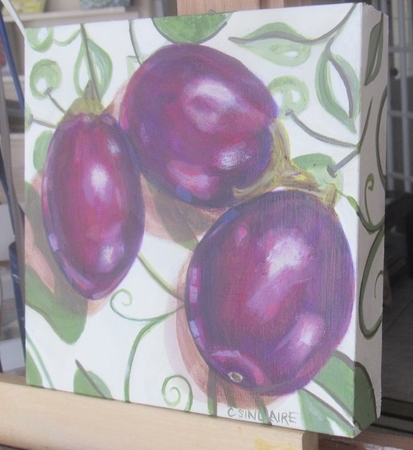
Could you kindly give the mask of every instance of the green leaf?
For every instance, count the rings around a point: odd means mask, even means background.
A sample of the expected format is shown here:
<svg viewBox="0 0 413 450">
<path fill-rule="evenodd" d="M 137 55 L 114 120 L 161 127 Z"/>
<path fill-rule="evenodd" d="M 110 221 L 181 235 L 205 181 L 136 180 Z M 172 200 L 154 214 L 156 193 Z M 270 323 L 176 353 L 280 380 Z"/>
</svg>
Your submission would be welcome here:
<svg viewBox="0 0 413 450">
<path fill-rule="evenodd" d="M 94 373 L 90 371 L 86 371 L 80 363 L 76 361 L 78 367 L 75 373 L 74 378 L 74 386 L 73 388 L 75 393 L 92 396 L 111 399 L 113 398 L 109 389 L 103 380 L 99 376 Z"/>
<path fill-rule="evenodd" d="M 335 166 L 335 161 L 330 156 L 319 153 L 302 155 L 293 159 L 293 162 L 299 167 L 305 171 L 311 173 L 314 177 L 318 185 L 323 189 L 330 185 L 335 185 L 338 192 L 342 191 L 343 183 L 343 177 L 341 171 L 337 172 L 335 177 L 332 177 L 326 168 Z"/>
<path fill-rule="evenodd" d="M 350 205 L 355 211 L 358 215 L 360 211 L 360 208 L 358 204 L 356 199 L 354 197 L 350 196 L 343 195 L 348 201 Z"/>
<path fill-rule="evenodd" d="M 330 421 L 335 422 L 344 433 L 348 436 L 354 436 L 355 433 L 353 428 L 350 423 L 346 420 L 329 405 L 323 401 L 319 399 L 313 394 L 306 390 L 300 390 L 298 393 L 299 400 L 301 408 L 301 416 L 306 430 L 327 434 L 334 434 Z"/>
<path fill-rule="evenodd" d="M 89 81 L 94 78 L 99 98 L 102 98 L 109 86 L 112 77 L 113 65 L 110 55 L 106 51 L 91 40 L 92 39 L 87 38 L 87 44 L 90 57 L 88 59 L 88 53 L 84 45 L 82 45 L 78 56 L 75 63 L 74 72 L 74 82 L 77 94 L 82 97 Z M 83 87 L 81 74 L 83 65 L 85 65 L 88 74 L 88 78 L 85 82 Z"/>
<path fill-rule="evenodd" d="M 166 230 L 173 241 L 190 250 L 193 250 L 198 243 L 196 236 L 178 205 L 178 201 L 154 186 L 148 184 L 156 214 L 158 218 Z"/>
<path fill-rule="evenodd" d="M 53 294 L 47 286 L 43 282 L 35 271 L 30 266 L 26 266 L 25 278 L 26 288 L 26 304 L 34 310 L 41 314 L 53 329 L 58 336 L 66 343 L 71 344 L 77 341 L 81 335 L 85 326 L 87 310 L 87 303 L 84 299 L 84 305 L 77 305 L 77 311 L 75 311 L 67 304 L 73 300 L 69 298 L 63 298 Z"/>
<path fill-rule="evenodd" d="M 382 61 L 384 34 L 383 17 L 382 13 L 380 22 L 373 27 L 370 34 L 368 50 L 366 69 L 364 84 L 366 86 L 372 82 L 377 76 L 379 72 L 381 67 Z"/>
<path fill-rule="evenodd" d="M 34 166 L 39 173 L 42 172 L 46 158 L 48 150 L 53 134 L 53 131 L 48 130 L 41 133 L 36 140 L 34 147 L 33 158 L 33 162 Z"/>
<path fill-rule="evenodd" d="M 307 107 L 309 100 L 309 91 L 307 86 L 304 82 L 293 76 L 282 76 L 276 78 L 269 83 L 268 88 L 273 95 L 279 93 L 282 95 L 282 103 L 279 105 L 280 109 L 280 115 L 284 116 L 286 112 L 292 110 L 295 114 L 299 114 L 301 112 Z M 298 99 L 294 99 L 294 94 L 298 94 Z"/>
<path fill-rule="evenodd" d="M 61 70 L 57 62 L 47 59 L 42 59 L 33 65 L 29 78 L 29 83 L 31 91 L 34 97 L 38 99 L 43 99 L 48 97 L 48 91 L 57 89 L 61 85 L 62 79 L 62 75 Z"/>
<path fill-rule="evenodd" d="M 28 384 L 35 386 L 43 386 L 42 379 L 40 372 L 36 365 L 30 352 L 26 350 L 26 380 Z"/>
<path fill-rule="evenodd" d="M 337 351 L 330 359 L 320 372 L 314 377 L 313 381 L 323 387 L 332 397 L 336 401 L 344 408 L 345 408 L 350 415 L 354 415 L 354 397 L 355 385 L 354 362 L 350 360 L 347 356 Z"/>
<path fill-rule="evenodd" d="M 26 296 L 27 304 L 42 315 L 49 323 L 60 338 L 67 343 L 75 343 L 82 333 L 85 325 L 87 312 L 87 300 L 80 295 L 71 287 L 61 271 L 54 258 L 47 239 L 43 223 L 42 207 L 40 195 L 30 184 L 26 183 L 25 188 L 25 209 L 26 217 L 34 234 L 34 243 L 45 259 L 42 264 L 46 263 L 54 275 L 55 285 L 54 294 L 30 266 L 26 265 Z"/>
<path fill-rule="evenodd" d="M 324 109 L 354 133 L 356 132 L 354 121 L 356 109 L 359 109 L 359 94 L 357 90 L 357 78 L 353 70 L 348 63 L 345 63 L 343 58 L 335 56 L 334 60 L 327 48 L 321 55 L 316 68 L 316 92 L 320 103 Z M 348 101 L 348 112 L 343 108 L 338 101 L 335 93 L 335 89 L 344 90 L 345 88 Z M 340 86 L 333 86 L 331 71 L 333 69 L 337 72 L 343 84 Z"/>
<path fill-rule="evenodd" d="M 210 39 L 220 32 L 226 25 L 232 13 L 219 13 L 211 14 L 167 17 L 161 18 L 154 18 L 153 22 L 159 33 L 172 43 L 192 43 L 197 44 L 202 43 Z"/>
<path fill-rule="evenodd" d="M 297 66 L 305 62 L 309 57 L 311 53 L 311 46 L 306 43 L 307 39 L 298 33 L 291 27 L 284 23 L 279 22 L 268 24 L 248 35 L 243 38 L 228 38 L 233 42 L 244 47 L 266 59 L 279 65 L 286 66 Z"/>
<path fill-rule="evenodd" d="M 335 67 L 337 71 L 338 71 L 343 82 L 346 90 L 349 104 L 349 108 L 348 113 L 349 117 L 354 120 L 358 116 L 360 111 L 361 95 L 360 83 L 357 75 L 354 69 L 349 62 L 339 55 L 331 55 L 334 60 Z"/>
<path fill-rule="evenodd" d="M 306 42 L 310 43 L 311 41 L 299 33 L 290 26 L 285 23 L 281 22 L 276 22 L 267 24 L 259 28 L 253 32 L 241 38 L 232 37 L 228 39 L 239 44 L 261 40 L 280 39 L 289 41 L 302 43 Z"/>
<path fill-rule="evenodd" d="M 314 377 L 313 381 L 318 384 L 340 405 L 353 417 L 354 424 L 358 426 L 360 430 L 364 429 L 372 423 L 376 418 L 376 403 L 374 391 L 371 380 L 367 371 L 361 363 L 352 361 L 345 355 L 340 352 L 335 352 L 323 369 Z"/>
<path fill-rule="evenodd" d="M 359 424 L 361 429 L 365 429 L 367 427 L 377 419 L 375 395 L 371 379 L 367 371 L 363 365 L 357 362 L 356 361 L 355 372 L 355 402 L 354 413 L 355 421 Z"/>
<path fill-rule="evenodd" d="M 46 52 L 50 48 L 53 43 L 54 35 L 54 29 L 49 27 L 44 27 L 40 28 L 30 28 L 26 30 L 26 35 L 27 41 L 31 47 L 35 50 L 39 52 Z"/>
</svg>

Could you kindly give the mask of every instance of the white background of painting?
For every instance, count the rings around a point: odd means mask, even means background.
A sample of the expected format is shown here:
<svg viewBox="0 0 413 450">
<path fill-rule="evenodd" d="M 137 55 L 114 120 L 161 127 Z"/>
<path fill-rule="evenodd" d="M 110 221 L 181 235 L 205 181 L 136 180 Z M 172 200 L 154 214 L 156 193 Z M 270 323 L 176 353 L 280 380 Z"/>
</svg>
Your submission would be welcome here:
<svg viewBox="0 0 413 450">
<path fill-rule="evenodd" d="M 75 359 L 81 361 L 85 368 L 99 375 L 109 387 L 114 398 L 122 400 L 125 371 L 131 345 L 142 325 L 126 320 L 115 314 L 107 302 L 88 317 L 85 331 L 75 344 L 67 345 L 59 339 L 41 315 L 28 308 L 26 319 L 28 333 L 40 352 L 56 389 L 73 391 L 73 378 L 76 368 Z M 226 27 L 216 36 L 204 43 L 239 59 L 266 84 L 283 75 L 292 75 L 307 82 L 310 92 L 310 105 L 298 117 L 312 129 L 342 141 L 357 143 L 360 133 L 360 124 L 356 125 L 358 133 L 353 134 L 325 111 L 318 103 L 314 85 L 316 63 L 325 45 L 314 46 L 309 61 L 297 67 L 284 67 L 276 65 L 227 40 L 231 36 L 241 37 L 265 24 L 278 21 L 288 23 L 300 33 L 309 38 L 320 36 L 332 29 L 349 12 L 350 4 L 305 8 L 242 12 L 233 14 Z M 165 407 L 161 386 L 166 377 L 179 373 L 190 379 L 179 354 L 179 347 L 174 336 L 165 336 L 166 329 L 162 323 L 142 340 L 132 368 L 131 400 Z M 85 25 L 88 36 L 111 55 L 114 70 L 111 84 L 103 99 L 103 105 L 108 106 L 128 78 L 127 57 L 133 55 L 127 21 Z M 174 309 L 174 303 L 148 276 L 137 261 L 120 286 L 133 292 L 134 300 L 132 306 L 123 308 L 124 313 L 133 318 L 154 317 Z M 66 110 L 76 97 L 72 71 L 80 46 L 80 36 L 68 47 L 53 46 L 45 53 L 37 53 L 26 47 L 26 74 L 37 60 L 47 58 L 58 61 L 63 73 L 63 87 L 52 93 L 54 97 Z M 144 239 L 141 251 L 163 277 L 173 284 L 178 277 L 181 266 L 189 256 L 189 252 L 176 244 L 147 234 Z M 288 118 L 283 123 L 289 135 L 292 157 L 317 152 L 332 156 L 336 163 L 346 156 L 352 149 L 336 147 L 316 140 L 304 132 Z M 361 69 L 360 28 L 362 18 L 360 5 L 334 44 L 333 51 L 345 57 L 358 74 Z M 336 206 L 355 261 L 359 251 L 359 222 L 353 210 L 345 199 L 341 199 Z M 147 56 L 168 42 L 157 32 L 149 18 L 134 22 L 137 39 L 143 54 Z M 32 97 L 26 76 L 26 100 L 36 118 L 57 124 L 63 114 L 48 100 L 37 100 Z M 343 168 L 344 193 L 359 199 L 359 159 L 355 158 Z M 26 179 L 29 183 L 36 173 L 32 161 L 32 151 L 36 137 L 46 129 L 34 123 L 26 135 Z M 360 338 L 356 321 L 356 303 L 351 327 L 338 349 L 355 359 L 356 339 Z M 300 412 L 297 396 L 291 394 L 267 409 Z M 206 395 L 193 382 L 194 398 L 193 412 L 207 413 Z M 55 28 L 55 38 L 62 42 L 80 27 L 74 25 Z M 375 318 L 378 314 L 378 303 L 367 305 L 368 311 Z M 348 102 L 340 85 L 341 81 L 335 78 L 339 90 L 344 107 Z M 166 353 L 166 348 L 177 348 L 176 355 L 172 357 Z M 368 360 L 362 360 L 368 369 L 377 370 L 377 362 L 372 367 Z M 226 418 L 227 407 L 221 404 L 218 411 Z M 367 26 L 368 31 L 378 21 L 375 15 Z M 308 388 L 315 392 L 320 390 L 311 382 Z M 321 390 L 320 397 L 331 401 Z M 364 261 L 358 269 L 359 275 L 364 265 Z M 185 400 L 178 407 L 184 408 Z M 375 140 L 373 134 L 367 139 Z"/>
</svg>

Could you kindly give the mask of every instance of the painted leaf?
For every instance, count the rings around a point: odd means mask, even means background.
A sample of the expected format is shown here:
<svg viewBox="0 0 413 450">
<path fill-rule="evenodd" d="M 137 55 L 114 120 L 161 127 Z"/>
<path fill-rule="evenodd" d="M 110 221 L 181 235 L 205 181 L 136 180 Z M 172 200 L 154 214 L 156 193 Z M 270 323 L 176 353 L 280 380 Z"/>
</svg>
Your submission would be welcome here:
<svg viewBox="0 0 413 450">
<path fill-rule="evenodd" d="M 316 397 L 308 391 L 302 390 L 298 392 L 299 401 L 301 408 L 301 415 L 305 428 L 310 431 L 316 431 L 320 433 L 330 434 L 334 434 L 331 422 L 335 422 L 347 436 L 353 436 L 354 432 L 352 426 L 339 414 L 329 405 Z"/>
<path fill-rule="evenodd" d="M 349 103 L 348 113 L 350 118 L 355 119 L 359 115 L 360 109 L 361 96 L 360 83 L 358 79 L 357 75 L 350 63 L 341 56 L 337 54 L 338 55 L 331 55 L 334 59 L 335 67 L 339 73 L 347 92 L 347 95 Z"/>
<path fill-rule="evenodd" d="M 54 31 L 52 27 L 43 27 L 41 28 L 30 28 L 26 30 L 26 37 L 27 41 L 31 47 L 35 50 L 39 52 L 46 52 L 50 48 L 53 43 Z"/>
<path fill-rule="evenodd" d="M 40 372 L 37 367 L 30 352 L 26 350 L 26 380 L 28 384 L 35 386 L 42 386 L 42 378 Z"/>
<path fill-rule="evenodd" d="M 146 217 L 148 233 L 151 231 L 150 223 L 160 223 L 167 233 L 170 238 L 175 242 L 190 250 L 194 249 L 198 242 L 197 235 L 202 234 L 213 224 L 217 217 L 217 215 L 185 203 L 175 199 L 166 193 L 148 182 L 145 183 L 149 188 L 143 190 L 145 205 L 152 205 L 152 208 L 147 208 Z"/>
<path fill-rule="evenodd" d="M 75 312 L 70 310 L 64 302 L 61 297 L 53 295 L 49 288 L 45 285 L 37 274 L 30 266 L 26 266 L 25 280 L 27 289 L 26 304 L 34 310 L 42 315 L 60 338 L 65 342 L 71 344 L 77 341 L 84 329 L 86 320 L 87 304 L 85 301 L 83 311 L 79 311 Z"/>
<path fill-rule="evenodd" d="M 175 199 L 171 198 L 153 186 L 151 190 L 153 204 L 159 219 L 167 231 L 171 239 L 175 242 L 190 250 L 194 249 L 198 242 L 198 241 L 194 233 L 190 227 L 184 216 L 177 206 Z"/>
<path fill-rule="evenodd" d="M 74 378 L 74 384 L 73 388 L 75 393 L 99 397 L 111 399 L 113 398 L 109 389 L 102 379 L 97 375 L 93 372 L 84 370 L 84 368 L 77 363 L 78 367 L 75 373 Z"/>
<path fill-rule="evenodd" d="M 194 43 L 198 44 L 206 41 L 210 39 L 220 32 L 226 25 L 232 13 L 220 13 L 218 14 L 195 15 L 176 17 L 153 18 L 153 22 L 158 31 L 167 39 L 173 43 Z"/>
<path fill-rule="evenodd" d="M 62 73 L 60 67 L 56 62 L 49 59 L 42 59 L 33 65 L 29 78 L 30 88 L 34 97 L 38 99 L 44 99 L 48 97 L 48 92 L 56 89 L 61 85 L 62 79 Z"/>
<path fill-rule="evenodd" d="M 354 363 L 345 355 L 339 352 L 335 352 L 323 369 L 318 373 L 314 379 L 315 382 L 321 386 L 343 407 L 348 411 L 350 415 L 354 415 L 354 388 L 355 384 Z"/>
<path fill-rule="evenodd" d="M 338 192 L 342 191 L 343 183 L 342 171 L 338 171 L 335 177 L 332 177 L 326 168 L 335 166 L 335 161 L 330 156 L 319 153 L 310 154 L 302 155 L 293 159 L 293 162 L 299 167 L 305 171 L 311 173 L 314 177 L 321 189 L 325 189 L 329 186 L 334 185 Z"/>
<path fill-rule="evenodd" d="M 26 284 L 29 294 L 26 300 L 28 305 L 41 314 L 46 319 L 62 340 L 68 343 L 75 343 L 82 333 L 85 325 L 87 312 L 87 301 L 73 290 L 65 279 L 55 261 L 49 246 L 44 229 L 41 205 L 40 195 L 30 184 L 26 183 L 25 188 L 25 212 L 26 216 L 34 235 L 34 243 L 41 252 L 45 259 L 43 264 L 46 264 L 53 274 L 55 282 L 55 290 L 54 295 L 49 288 L 41 279 L 31 266 L 26 266 Z M 70 298 L 70 301 L 64 302 L 64 298 Z"/>
<path fill-rule="evenodd" d="M 294 29 L 285 23 L 278 22 L 276 23 L 268 24 L 262 27 L 243 38 L 232 37 L 228 39 L 233 42 L 244 47 L 270 61 L 283 66 L 297 66 L 305 62 L 309 57 L 311 53 L 311 46 L 308 44 L 309 40 L 295 31 Z"/>
<path fill-rule="evenodd" d="M 383 14 L 382 14 L 380 22 L 374 26 L 370 34 L 368 50 L 366 69 L 364 84 L 366 86 L 372 82 L 377 76 L 380 70 L 382 61 L 383 47 L 384 33 L 383 18 Z"/>
<path fill-rule="evenodd" d="M 316 88 L 317 96 L 324 109 L 354 133 L 356 132 L 355 125 L 355 117 L 356 109 L 359 109 L 359 95 L 357 85 L 357 78 L 351 66 L 342 58 L 338 56 L 331 56 L 327 48 L 322 54 L 317 65 L 316 74 Z M 336 96 L 335 89 L 345 89 L 348 102 L 348 110 L 346 111 L 340 103 Z M 337 72 L 342 82 L 341 87 L 333 86 L 331 69 Z"/>
<path fill-rule="evenodd" d="M 274 95 L 281 94 L 281 102 L 277 99 L 277 103 L 280 108 L 280 115 L 285 115 L 286 111 L 292 110 L 295 114 L 299 114 L 301 112 L 307 107 L 309 100 L 309 91 L 307 86 L 304 82 L 293 76 L 281 76 L 283 77 L 278 77 L 271 81 L 268 87 L 271 93 Z M 298 99 L 295 98 L 298 93 Z"/>
<path fill-rule="evenodd" d="M 373 386 L 370 378 L 365 368 L 361 363 L 352 361 L 345 355 L 339 352 L 335 353 L 323 369 L 317 375 L 313 380 L 318 384 L 340 405 L 353 417 L 354 422 L 360 429 L 364 429 L 372 423 L 376 418 L 376 404 Z"/>
<path fill-rule="evenodd" d="M 356 422 L 360 425 L 361 429 L 364 429 L 377 419 L 375 395 L 371 379 L 367 371 L 363 365 L 357 362 L 356 361 L 355 372 L 355 394 L 354 417 Z"/>
<path fill-rule="evenodd" d="M 77 59 L 75 63 L 74 72 L 74 82 L 77 94 L 82 97 L 88 81 L 95 78 L 99 98 L 102 98 L 106 91 L 110 83 L 112 75 L 113 67 L 112 61 L 108 53 L 102 48 L 88 38 L 87 41 L 90 58 L 89 59 L 84 45 L 82 45 Z M 82 67 L 86 67 L 88 78 L 86 82 L 82 84 Z"/>
<path fill-rule="evenodd" d="M 345 193 L 340 192 L 343 197 L 346 198 L 350 205 L 355 211 L 360 220 L 361 223 L 366 230 L 369 234 L 373 234 L 380 230 L 384 223 L 384 217 L 381 218 L 377 223 L 373 223 L 368 212 L 368 208 L 366 214 L 364 214 L 359 205 L 357 201 L 354 197 L 343 194 Z M 367 202 L 366 205 L 367 207 Z"/>
<path fill-rule="evenodd" d="M 53 131 L 48 130 L 41 133 L 36 140 L 34 147 L 33 156 L 33 162 L 34 166 L 38 172 L 41 172 L 43 169 L 48 150 L 51 139 L 53 135 Z"/>
</svg>

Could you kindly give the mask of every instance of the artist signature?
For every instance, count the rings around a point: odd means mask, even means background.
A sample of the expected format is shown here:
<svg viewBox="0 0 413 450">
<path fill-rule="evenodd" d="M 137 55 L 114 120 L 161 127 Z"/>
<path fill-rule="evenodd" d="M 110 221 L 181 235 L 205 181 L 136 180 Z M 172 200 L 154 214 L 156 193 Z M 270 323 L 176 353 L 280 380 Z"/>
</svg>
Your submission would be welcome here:
<svg viewBox="0 0 413 450">
<path fill-rule="evenodd" d="M 281 425 L 289 426 L 297 424 L 298 417 L 298 413 L 290 411 L 288 412 L 277 412 L 270 410 L 272 411 L 268 411 L 268 420 L 274 425 Z M 257 410 L 248 410 L 231 407 L 227 411 L 228 417 L 232 418 L 248 420 L 253 420 L 262 422 L 266 421 L 261 412 Z"/>
</svg>

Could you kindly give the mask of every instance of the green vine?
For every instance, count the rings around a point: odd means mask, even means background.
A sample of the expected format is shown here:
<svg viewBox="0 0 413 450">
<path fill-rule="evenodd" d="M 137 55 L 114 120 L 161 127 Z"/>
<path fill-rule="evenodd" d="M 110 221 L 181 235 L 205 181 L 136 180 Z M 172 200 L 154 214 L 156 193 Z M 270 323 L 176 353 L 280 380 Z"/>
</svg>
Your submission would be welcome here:
<svg viewBox="0 0 413 450">
<path fill-rule="evenodd" d="M 184 382 L 188 388 L 188 398 L 185 406 L 184 411 L 190 411 L 192 407 L 193 401 L 193 393 L 192 388 L 188 380 L 184 377 L 180 375 L 174 375 L 166 378 L 164 381 L 161 389 L 164 400 L 167 405 L 171 407 L 176 407 L 181 401 L 182 397 L 181 392 L 178 387 L 174 386 L 169 388 L 169 392 L 172 392 L 176 394 L 176 400 L 169 400 L 167 393 L 167 389 L 169 385 L 172 380 L 176 380 L 178 379 L 184 381 Z"/>
<path fill-rule="evenodd" d="M 133 301 L 133 297 L 130 291 L 129 291 L 125 289 L 118 289 L 111 297 L 109 303 L 112 310 L 118 315 L 124 319 L 135 322 L 151 322 L 156 321 L 159 317 L 159 316 L 148 318 L 136 318 L 124 315 L 124 314 L 117 309 L 114 303 L 117 297 L 121 294 L 125 294 L 129 297 L 129 301 L 127 303 L 123 302 L 122 302 L 124 306 L 131 306 Z M 171 313 L 178 311 L 176 310 L 172 312 Z"/>
<path fill-rule="evenodd" d="M 126 402 L 130 402 L 130 384 L 131 372 L 134 361 L 138 347 L 142 339 L 155 327 L 176 313 L 184 307 L 182 306 L 173 311 L 157 317 L 153 319 L 146 325 L 142 328 L 135 339 L 131 348 L 127 364 L 124 383 L 124 396 Z"/>
<path fill-rule="evenodd" d="M 360 329 L 364 337 L 369 340 L 373 338 L 379 329 L 382 323 L 382 313 L 374 325 L 370 328 L 367 327 L 364 315 L 364 301 L 366 288 L 373 262 L 384 237 L 384 226 L 382 226 L 379 232 L 376 236 L 371 247 L 366 263 L 363 273 L 360 290 L 359 301 L 359 323 Z"/>
<path fill-rule="evenodd" d="M 171 285 L 164 280 L 162 278 L 159 274 L 155 269 L 147 260 L 142 254 L 137 254 L 137 258 L 151 278 L 167 293 L 179 301 L 183 301 L 183 300 L 172 287 Z"/>
<path fill-rule="evenodd" d="M 376 152 L 376 156 L 378 171 L 381 183 L 383 188 L 385 188 L 386 180 L 380 157 L 380 144 L 379 140 L 380 134 L 380 125 L 382 116 L 386 102 L 387 96 L 387 86 L 383 92 L 380 102 L 379 111 L 376 124 L 375 141 Z"/>
</svg>

